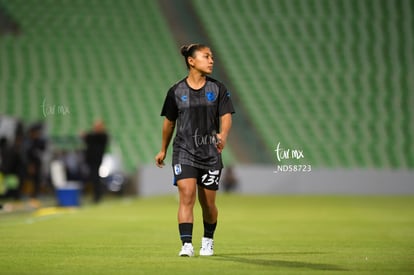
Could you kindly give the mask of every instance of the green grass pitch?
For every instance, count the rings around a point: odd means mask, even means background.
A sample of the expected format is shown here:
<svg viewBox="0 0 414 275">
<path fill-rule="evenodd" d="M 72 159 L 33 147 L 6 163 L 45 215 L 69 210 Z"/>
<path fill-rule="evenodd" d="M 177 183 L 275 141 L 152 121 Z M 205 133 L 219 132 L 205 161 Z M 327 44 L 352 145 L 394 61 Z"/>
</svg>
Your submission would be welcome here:
<svg viewBox="0 0 414 275">
<path fill-rule="evenodd" d="M 0 274 L 322 274 L 342 273 L 353 274 L 414 274 L 414 196 L 387 197 L 345 196 L 249 196 L 220 194 L 217 199 L 219 210 L 219 221 L 215 239 L 215 257 L 205 257 L 181 258 L 177 256 L 180 246 L 176 218 L 177 200 L 175 196 L 148 198 L 134 198 L 106 200 L 101 205 L 87 205 L 74 210 L 43 210 L 32 212 L 0 214 Z M 195 221 L 193 241 L 197 256 L 202 234 L 202 224 L 200 206 L 195 207 Z"/>
</svg>

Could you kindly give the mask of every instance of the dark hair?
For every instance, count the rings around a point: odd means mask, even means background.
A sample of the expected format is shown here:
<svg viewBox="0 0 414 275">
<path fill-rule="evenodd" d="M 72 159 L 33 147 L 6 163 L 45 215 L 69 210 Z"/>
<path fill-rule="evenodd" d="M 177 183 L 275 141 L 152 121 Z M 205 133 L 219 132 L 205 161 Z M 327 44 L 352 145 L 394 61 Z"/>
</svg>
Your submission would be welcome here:
<svg viewBox="0 0 414 275">
<path fill-rule="evenodd" d="M 188 57 L 194 57 L 194 53 L 199 50 L 204 48 L 208 48 L 209 47 L 203 44 L 200 44 L 196 43 L 198 44 L 193 44 L 185 45 L 181 46 L 180 51 L 181 53 L 184 57 L 187 68 L 190 68 L 190 66 L 188 62 Z"/>
</svg>

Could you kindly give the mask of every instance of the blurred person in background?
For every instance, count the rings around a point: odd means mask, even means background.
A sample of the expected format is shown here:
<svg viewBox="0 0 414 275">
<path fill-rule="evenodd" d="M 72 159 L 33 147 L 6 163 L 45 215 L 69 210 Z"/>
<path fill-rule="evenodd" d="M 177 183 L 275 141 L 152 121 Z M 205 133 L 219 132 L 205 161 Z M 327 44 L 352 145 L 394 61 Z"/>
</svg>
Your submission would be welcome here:
<svg viewBox="0 0 414 275">
<path fill-rule="evenodd" d="M 86 147 L 84 153 L 84 158 L 88 171 L 88 176 L 87 178 L 90 183 L 92 183 L 93 191 L 93 200 L 96 204 L 101 201 L 103 190 L 99 174 L 99 169 L 103 159 L 104 154 L 108 145 L 109 137 L 104 124 L 103 120 L 98 120 L 93 124 L 93 129 L 85 134 L 81 134 Z"/>
<path fill-rule="evenodd" d="M 234 170 L 232 166 L 229 166 L 225 171 L 223 178 L 223 183 L 224 191 L 227 193 L 234 191 L 237 187 L 238 185 L 238 181 L 235 175 Z"/>
<path fill-rule="evenodd" d="M 5 196 L 14 198 L 16 200 L 20 199 L 21 195 L 21 191 L 23 179 L 24 168 L 23 161 L 21 153 L 22 136 L 16 137 L 12 146 L 8 146 L 6 138 L 1 138 L 0 143 L 0 172 L 2 175 L 4 183 L 6 188 L 6 192 Z"/>
<path fill-rule="evenodd" d="M 7 167 L 6 169 L 7 163 L 6 164 L 7 158 L 7 138 L 3 137 L 1 137 L 0 140 L 0 196 L 4 195 L 7 191 L 7 187 L 5 183 L 4 178 L 6 173 Z"/>
<path fill-rule="evenodd" d="M 32 182 L 33 189 L 31 193 L 31 197 L 33 200 L 34 207 L 38 205 L 37 200 L 40 192 L 42 181 L 42 172 L 43 156 L 45 152 L 46 148 L 46 141 L 43 135 L 43 123 L 37 123 L 32 126 L 29 129 L 28 137 L 26 143 L 26 149 L 25 153 L 27 164 L 26 175 L 26 179 Z"/>
<path fill-rule="evenodd" d="M 225 146 L 232 122 L 232 114 L 234 110 L 229 93 L 224 85 L 218 81 L 207 76 L 212 73 L 214 60 L 213 55 L 209 47 L 201 44 L 192 44 L 180 47 L 188 70 L 188 76 L 180 81 L 170 88 L 165 99 L 161 114 L 164 118 L 162 130 L 162 143 L 160 152 L 155 156 L 155 161 L 158 168 L 163 166 L 169 144 L 176 126 L 177 126 L 176 134 L 173 144 L 173 162 L 174 182 L 178 187 L 179 196 L 178 225 L 182 246 L 179 256 L 195 256 L 192 242 L 193 220 L 194 222 L 193 210 L 198 189 L 198 199 L 202 208 L 204 233 L 201 243 L 200 256 L 210 256 L 214 254 L 213 247 L 213 239 L 217 223 L 218 211 L 215 203 L 221 172 L 223 166 L 221 153 Z"/>
</svg>

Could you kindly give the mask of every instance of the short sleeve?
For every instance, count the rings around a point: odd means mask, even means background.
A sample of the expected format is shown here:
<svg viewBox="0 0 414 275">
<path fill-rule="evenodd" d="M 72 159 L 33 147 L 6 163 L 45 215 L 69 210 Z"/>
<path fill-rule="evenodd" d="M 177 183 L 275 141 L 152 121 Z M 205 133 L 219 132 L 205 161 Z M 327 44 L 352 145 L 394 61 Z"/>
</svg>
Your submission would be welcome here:
<svg viewBox="0 0 414 275">
<path fill-rule="evenodd" d="M 163 108 L 162 106 L 161 116 L 165 116 L 167 119 L 171 121 L 175 121 L 177 119 L 178 115 L 178 108 L 175 99 L 174 89 L 171 88 L 168 92 L 164 102 Z"/>
<path fill-rule="evenodd" d="M 231 94 L 230 93 L 224 85 L 221 85 L 220 90 L 219 112 L 219 116 L 222 116 L 228 113 L 232 114 L 235 113 L 231 98 Z"/>
</svg>

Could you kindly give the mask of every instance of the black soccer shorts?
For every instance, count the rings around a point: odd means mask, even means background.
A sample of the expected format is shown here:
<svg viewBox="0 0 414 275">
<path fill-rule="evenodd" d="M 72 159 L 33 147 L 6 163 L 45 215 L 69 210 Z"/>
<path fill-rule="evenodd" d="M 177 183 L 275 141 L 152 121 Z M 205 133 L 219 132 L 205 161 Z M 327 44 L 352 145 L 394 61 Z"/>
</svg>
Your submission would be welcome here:
<svg viewBox="0 0 414 275">
<path fill-rule="evenodd" d="M 210 170 L 193 167 L 189 165 L 176 164 L 173 165 L 174 179 L 174 185 L 176 186 L 178 181 L 182 179 L 191 178 L 197 178 L 197 184 L 209 190 L 213 190 L 215 191 L 219 189 L 219 182 L 221 175 L 221 169 L 214 170 Z"/>
</svg>

